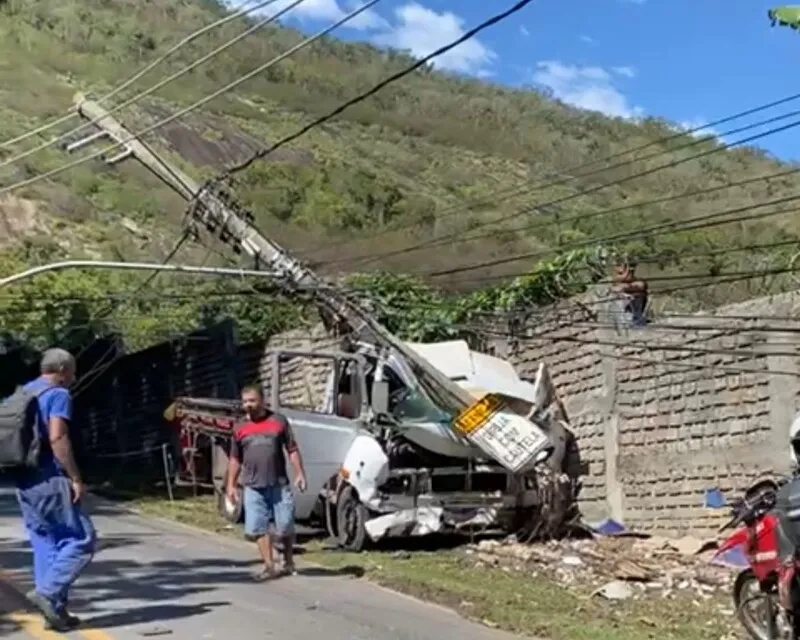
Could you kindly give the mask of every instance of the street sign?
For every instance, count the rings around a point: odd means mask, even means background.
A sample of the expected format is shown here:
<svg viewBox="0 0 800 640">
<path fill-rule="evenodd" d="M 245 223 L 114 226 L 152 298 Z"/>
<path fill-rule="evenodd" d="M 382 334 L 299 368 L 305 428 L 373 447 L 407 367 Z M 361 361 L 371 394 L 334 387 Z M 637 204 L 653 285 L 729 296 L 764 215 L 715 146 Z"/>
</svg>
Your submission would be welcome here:
<svg viewBox="0 0 800 640">
<path fill-rule="evenodd" d="M 517 472 L 533 465 L 537 460 L 541 452 L 550 444 L 549 439 L 542 429 L 526 418 L 509 410 L 500 395 L 489 393 L 457 415 L 453 427 L 469 440 L 512 472 Z"/>
</svg>

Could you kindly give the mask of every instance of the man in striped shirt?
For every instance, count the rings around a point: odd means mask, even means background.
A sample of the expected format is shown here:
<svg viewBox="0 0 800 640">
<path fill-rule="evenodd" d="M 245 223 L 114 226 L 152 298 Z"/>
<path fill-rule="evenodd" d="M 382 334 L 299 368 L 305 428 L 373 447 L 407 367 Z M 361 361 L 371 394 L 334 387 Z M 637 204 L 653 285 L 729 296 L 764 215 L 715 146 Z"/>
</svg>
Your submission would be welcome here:
<svg viewBox="0 0 800 640">
<path fill-rule="evenodd" d="M 264 565 L 254 576 L 259 582 L 277 576 L 273 559 L 273 542 L 280 540 L 284 550 L 284 573 L 294 573 L 293 549 L 294 537 L 294 501 L 293 490 L 288 478 L 286 458 L 291 462 L 294 473 L 294 484 L 301 492 L 306 490 L 306 479 L 300 452 L 288 421 L 285 417 L 268 409 L 265 404 L 262 390 L 256 386 L 247 386 L 241 393 L 242 405 L 248 417 L 248 421 L 236 428 L 232 441 L 227 489 L 228 498 L 234 503 L 237 499 L 237 484 L 240 478 L 244 491 L 245 533 L 249 540 L 256 540 Z"/>
</svg>

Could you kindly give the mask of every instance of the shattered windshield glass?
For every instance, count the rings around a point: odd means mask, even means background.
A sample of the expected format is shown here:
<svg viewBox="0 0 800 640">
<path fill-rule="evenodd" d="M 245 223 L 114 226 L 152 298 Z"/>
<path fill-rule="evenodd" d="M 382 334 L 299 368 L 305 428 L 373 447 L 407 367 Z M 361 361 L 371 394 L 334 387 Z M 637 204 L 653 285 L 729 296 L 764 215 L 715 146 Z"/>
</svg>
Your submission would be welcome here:
<svg viewBox="0 0 800 640">
<path fill-rule="evenodd" d="M 413 420 L 415 422 L 433 422 L 447 424 L 453 420 L 450 414 L 440 409 L 424 394 L 418 389 L 413 389 L 403 386 L 398 392 L 397 402 L 390 406 L 393 416 L 401 421 Z"/>
</svg>

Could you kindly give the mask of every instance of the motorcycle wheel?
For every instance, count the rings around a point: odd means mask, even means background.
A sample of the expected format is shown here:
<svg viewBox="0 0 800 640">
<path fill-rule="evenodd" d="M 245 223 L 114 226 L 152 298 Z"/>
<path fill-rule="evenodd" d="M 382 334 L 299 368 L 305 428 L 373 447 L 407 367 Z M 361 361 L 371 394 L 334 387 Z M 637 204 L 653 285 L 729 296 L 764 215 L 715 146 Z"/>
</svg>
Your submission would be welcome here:
<svg viewBox="0 0 800 640">
<path fill-rule="evenodd" d="M 745 570 L 738 575 L 733 588 L 733 600 L 736 611 L 736 617 L 742 625 L 750 638 L 754 640 L 779 640 L 777 613 L 778 605 L 774 597 L 761 591 L 759 582 L 751 570 Z"/>
</svg>

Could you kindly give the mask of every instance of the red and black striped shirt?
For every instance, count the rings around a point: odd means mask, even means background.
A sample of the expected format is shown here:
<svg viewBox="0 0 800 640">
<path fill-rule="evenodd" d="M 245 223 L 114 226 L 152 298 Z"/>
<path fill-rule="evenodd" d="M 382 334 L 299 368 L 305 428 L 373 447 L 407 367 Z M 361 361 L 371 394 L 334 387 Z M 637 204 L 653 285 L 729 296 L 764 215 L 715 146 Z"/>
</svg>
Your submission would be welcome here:
<svg viewBox="0 0 800 640">
<path fill-rule="evenodd" d="M 271 487 L 288 481 L 285 452 L 291 453 L 297 450 L 297 444 L 288 421 L 284 416 L 276 413 L 269 413 L 263 419 L 242 424 L 235 429 L 231 447 L 231 455 L 242 464 L 241 481 L 244 486 L 255 488 Z"/>
</svg>

